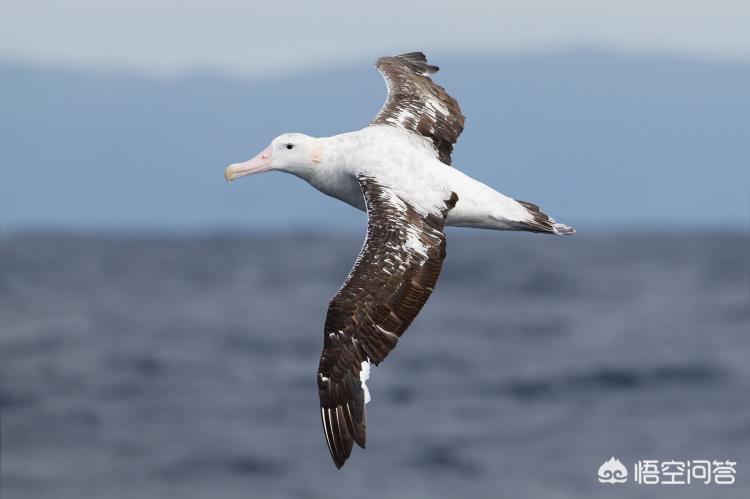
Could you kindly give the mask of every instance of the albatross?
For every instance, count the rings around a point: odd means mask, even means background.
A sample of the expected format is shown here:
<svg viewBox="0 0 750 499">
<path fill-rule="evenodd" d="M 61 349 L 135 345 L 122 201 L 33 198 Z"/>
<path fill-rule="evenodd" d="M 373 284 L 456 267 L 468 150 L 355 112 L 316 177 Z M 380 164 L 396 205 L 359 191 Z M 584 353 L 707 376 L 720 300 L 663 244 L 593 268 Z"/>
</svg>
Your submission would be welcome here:
<svg viewBox="0 0 750 499">
<path fill-rule="evenodd" d="M 439 68 L 428 63 L 424 53 L 414 52 L 379 58 L 375 65 L 387 84 L 388 95 L 385 103 L 370 124 L 361 130 L 318 138 L 299 133 L 285 133 L 274 139 L 264 150 L 248 161 L 229 165 L 224 172 L 228 181 L 260 172 L 283 171 L 302 178 L 318 190 L 367 213 L 368 225 L 364 244 L 351 272 L 329 305 L 324 326 L 323 348 L 317 374 L 321 418 L 326 442 L 336 467 L 340 469 L 350 456 L 354 442 L 364 449 L 366 440 L 366 404 L 371 398 L 366 384 L 372 365 L 377 366 L 387 357 L 430 296 L 438 278 L 446 252 L 445 226 L 533 232 L 556 235 L 573 235 L 574 228 L 558 223 L 535 204 L 510 198 L 450 166 L 452 149 L 464 127 L 464 118 L 456 100 L 430 78 Z"/>
</svg>

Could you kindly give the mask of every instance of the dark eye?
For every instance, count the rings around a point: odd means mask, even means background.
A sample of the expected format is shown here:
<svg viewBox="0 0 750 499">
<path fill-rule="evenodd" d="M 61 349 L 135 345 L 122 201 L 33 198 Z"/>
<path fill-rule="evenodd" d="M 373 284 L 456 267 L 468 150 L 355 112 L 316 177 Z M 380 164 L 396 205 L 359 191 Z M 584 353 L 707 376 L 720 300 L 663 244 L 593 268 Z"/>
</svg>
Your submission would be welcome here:
<svg viewBox="0 0 750 499">
<path fill-rule="evenodd" d="M 288 149 L 292 149 L 294 146 L 291 144 L 287 144 L 286 147 Z"/>
</svg>

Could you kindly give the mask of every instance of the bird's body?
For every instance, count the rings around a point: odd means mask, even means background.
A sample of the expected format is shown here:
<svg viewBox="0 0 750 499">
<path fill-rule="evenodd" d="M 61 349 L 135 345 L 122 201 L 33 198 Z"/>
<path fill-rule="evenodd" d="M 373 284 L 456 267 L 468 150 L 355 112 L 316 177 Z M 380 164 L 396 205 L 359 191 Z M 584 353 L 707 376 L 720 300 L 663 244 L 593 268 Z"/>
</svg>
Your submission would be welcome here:
<svg viewBox="0 0 750 499">
<path fill-rule="evenodd" d="M 445 258 L 445 225 L 501 230 L 518 230 L 560 235 L 572 234 L 575 230 L 548 217 L 537 205 L 507 197 L 450 165 L 452 149 L 462 131 L 464 119 L 457 102 L 428 77 L 439 69 L 428 64 L 423 53 L 416 52 L 378 59 L 376 65 L 388 85 L 388 100 L 373 121 L 362 130 L 319 139 L 291 132 L 277 137 L 265 150 L 247 162 L 228 166 L 225 175 L 227 180 L 271 170 L 288 172 L 305 180 L 320 191 L 368 213 L 368 230 L 363 248 L 344 284 L 330 303 L 324 327 L 324 342 L 317 375 L 321 419 L 327 444 L 336 467 L 341 468 L 350 455 L 354 442 L 364 448 L 366 437 L 365 404 L 370 398 L 365 382 L 369 378 L 371 365 L 378 365 L 390 353 L 431 294 Z"/>
<path fill-rule="evenodd" d="M 362 211 L 366 208 L 357 176 L 363 174 L 375 178 L 398 193 L 399 197 L 424 213 L 436 213 L 437 208 L 451 192 L 456 192 L 459 200 L 454 208 L 449 211 L 445 221 L 446 225 L 501 230 L 513 230 L 523 223 L 533 221 L 533 216 L 524 205 L 465 174 L 461 170 L 445 164 L 430 155 L 429 147 L 418 137 L 389 125 L 371 125 L 361 130 L 318 139 L 320 149 L 317 167 L 299 175 L 324 194 L 340 200 Z"/>
</svg>

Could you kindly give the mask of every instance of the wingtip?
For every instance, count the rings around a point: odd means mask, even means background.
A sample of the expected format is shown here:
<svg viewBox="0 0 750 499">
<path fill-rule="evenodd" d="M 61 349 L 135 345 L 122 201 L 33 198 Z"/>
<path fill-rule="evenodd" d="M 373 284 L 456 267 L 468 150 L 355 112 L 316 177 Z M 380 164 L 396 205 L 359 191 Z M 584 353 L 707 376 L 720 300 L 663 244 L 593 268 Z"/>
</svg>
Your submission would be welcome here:
<svg viewBox="0 0 750 499">
<path fill-rule="evenodd" d="M 393 57 L 408 62 L 416 72 L 422 75 L 427 76 L 437 73 L 441 69 L 437 66 L 428 63 L 427 57 L 422 51 L 418 51 L 400 54 Z"/>
<path fill-rule="evenodd" d="M 347 406 L 338 405 L 332 408 L 321 406 L 321 416 L 324 436 L 332 459 L 338 470 L 341 469 L 350 456 L 355 442 L 364 449 L 365 437 L 365 427 L 351 420 L 352 416 Z"/>
</svg>

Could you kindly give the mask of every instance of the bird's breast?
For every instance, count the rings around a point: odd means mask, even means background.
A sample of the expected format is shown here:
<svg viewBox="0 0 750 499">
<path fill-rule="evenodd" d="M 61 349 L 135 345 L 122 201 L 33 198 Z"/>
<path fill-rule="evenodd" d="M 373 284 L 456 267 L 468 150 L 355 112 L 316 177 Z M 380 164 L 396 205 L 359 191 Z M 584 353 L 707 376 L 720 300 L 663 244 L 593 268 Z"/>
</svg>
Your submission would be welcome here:
<svg viewBox="0 0 750 499">
<path fill-rule="evenodd" d="M 363 195 L 359 183 L 355 176 L 342 173 L 334 174 L 330 174 L 320 175 L 313 178 L 309 181 L 311 185 L 323 193 L 363 211 L 366 211 Z"/>
</svg>

